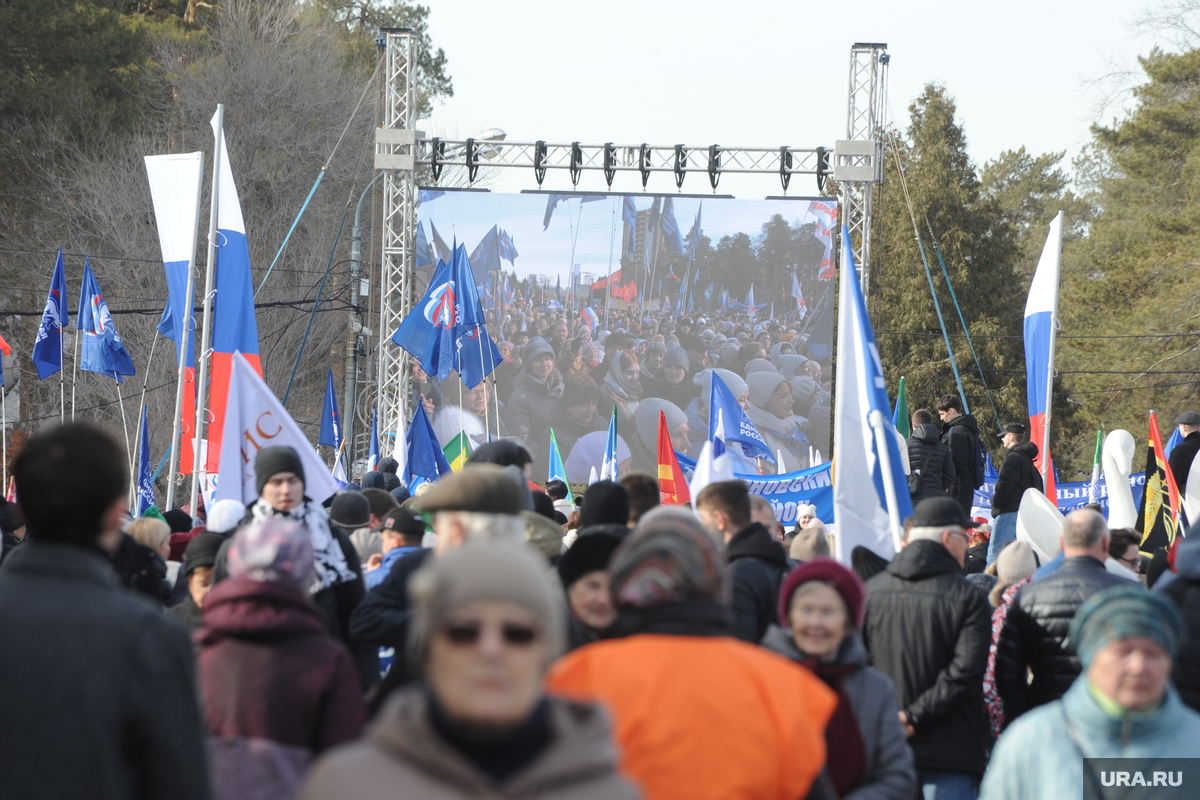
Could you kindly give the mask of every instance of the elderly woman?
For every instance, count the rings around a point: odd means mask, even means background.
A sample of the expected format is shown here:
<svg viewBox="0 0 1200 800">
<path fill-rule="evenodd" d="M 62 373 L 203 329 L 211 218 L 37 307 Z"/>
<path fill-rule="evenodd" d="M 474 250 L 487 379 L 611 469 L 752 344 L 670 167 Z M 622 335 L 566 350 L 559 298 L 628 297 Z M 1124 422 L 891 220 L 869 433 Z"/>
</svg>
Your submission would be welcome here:
<svg viewBox="0 0 1200 800">
<path fill-rule="evenodd" d="M 1200 758 L 1200 715 L 1185 706 L 1169 678 L 1185 630 L 1170 600 L 1130 583 L 1093 594 L 1077 611 L 1068 630 L 1084 670 L 1062 698 L 1023 714 L 1008 727 L 995 746 L 981 788 L 981 800 L 1060 800 L 1067 797 L 1105 796 L 1100 768 L 1084 759 L 1109 758 L 1136 759 Z"/>
<path fill-rule="evenodd" d="M 568 650 L 574 650 L 586 644 L 597 641 L 616 618 L 616 612 L 612 602 L 608 566 L 614 552 L 620 545 L 629 530 L 623 525 L 598 525 L 584 529 L 583 535 L 577 537 L 558 562 L 557 572 L 566 595 L 569 614 L 568 627 Z"/>
<path fill-rule="evenodd" d="M 642 375 L 643 382 L 647 379 L 656 380 L 661 372 L 666 352 L 666 346 L 661 341 L 648 341 L 645 354 L 641 359 Z"/>
<path fill-rule="evenodd" d="M 315 562 L 310 533 L 296 522 L 275 517 L 243 527 L 233 538 L 226 554 L 229 577 L 210 591 L 203 604 L 203 628 L 198 637 L 197 673 L 209 732 L 214 777 L 221 800 L 293 797 L 311 758 L 327 749 L 357 739 L 366 720 L 366 708 L 352 653 L 327 633 L 322 614 L 307 594 L 315 576 Z"/>
<path fill-rule="evenodd" d="M 514 389 L 502 413 L 502 418 L 510 434 L 533 448 L 546 420 L 550 419 L 557 409 L 564 390 L 563 377 L 554 367 L 554 353 L 549 344 L 538 338 L 526 346 L 522 352 L 523 367 L 516 379 Z M 536 458 L 540 453 L 533 452 Z"/>
<path fill-rule="evenodd" d="M 510 543 L 470 542 L 431 561 L 411 578 L 411 595 L 415 607 L 409 637 L 414 662 L 420 666 L 426 680 L 397 692 L 386 702 L 366 738 L 317 762 L 300 795 L 301 800 L 375 800 L 382 797 L 440 798 L 535 797 L 551 800 L 570 798 L 636 798 L 638 794 L 617 772 L 611 729 L 606 713 L 596 706 L 544 695 L 542 685 L 546 668 L 562 648 L 562 611 L 545 573 L 544 561 L 525 547 Z"/>
<path fill-rule="evenodd" d="M 991 629 L 991 641 L 984 677 L 984 700 L 988 713 L 992 736 L 999 736 L 1005 725 L 1003 703 L 996 687 L 995 678 L 996 662 L 1000 638 L 1008 612 L 1020 588 L 1031 581 L 1037 567 L 1037 560 L 1030 545 L 1023 541 L 1013 541 L 1003 547 L 995 563 L 998 581 L 989 594 L 989 601 L 993 607 Z"/>
<path fill-rule="evenodd" d="M 789 381 L 781 374 L 763 371 L 749 374 L 746 379 L 750 394 L 751 407 L 747 413 L 751 421 L 764 439 L 772 454 L 782 453 L 783 463 L 774 466 L 776 473 L 791 472 L 809 467 L 809 440 L 802 429 L 803 419 L 795 416 L 792 411 L 793 401 Z M 764 468 L 770 466 L 764 462 Z"/>
<path fill-rule="evenodd" d="M 624 351 L 611 361 L 608 371 L 600 385 L 600 402 L 602 410 L 609 410 L 615 405 L 617 409 L 619 424 L 630 424 L 634 419 L 640 402 L 644 393 L 640 380 L 640 363 L 636 355 L 631 351 Z"/>
<path fill-rule="evenodd" d="M 686 453 L 690 445 L 690 432 L 687 417 L 683 410 L 669 401 L 657 398 L 649 398 L 641 402 L 633 421 L 637 432 L 631 439 L 632 464 L 634 470 L 654 475 L 658 475 L 658 432 L 660 411 L 665 417 L 668 431 L 673 447 L 676 451 Z"/>
<path fill-rule="evenodd" d="M 666 351 L 661 368 L 655 380 L 650 383 L 647 390 L 647 395 L 669 401 L 682 409 L 686 408 L 698 394 L 698 387 L 692 382 L 690 372 L 690 361 L 687 351 L 677 345 Z"/>
<path fill-rule="evenodd" d="M 839 797 L 857 800 L 911 800 L 916 789 L 916 769 L 899 716 L 896 694 L 890 678 L 867 665 L 867 653 L 857 632 L 862 620 L 866 592 L 855 574 L 831 559 L 817 558 L 794 569 L 781 586 L 778 603 L 780 625 L 769 628 L 762 645 L 808 668 L 838 695 L 838 705 L 824 731 L 828 755 L 827 769 Z"/>
<path fill-rule="evenodd" d="M 677 507 L 659 507 L 646 514 L 614 555 L 608 570 L 618 618 L 603 640 L 571 652 L 552 668 L 547 683 L 551 691 L 604 702 L 612 711 L 623 756 L 623 771 L 639 783 L 648 797 L 711 800 L 730 798 L 803 798 L 829 795 L 811 791 L 825 761 L 825 741 L 821 732 L 837 704 L 833 693 L 812 676 L 754 645 L 732 639 L 725 560 L 718 543 L 693 513 Z"/>
</svg>

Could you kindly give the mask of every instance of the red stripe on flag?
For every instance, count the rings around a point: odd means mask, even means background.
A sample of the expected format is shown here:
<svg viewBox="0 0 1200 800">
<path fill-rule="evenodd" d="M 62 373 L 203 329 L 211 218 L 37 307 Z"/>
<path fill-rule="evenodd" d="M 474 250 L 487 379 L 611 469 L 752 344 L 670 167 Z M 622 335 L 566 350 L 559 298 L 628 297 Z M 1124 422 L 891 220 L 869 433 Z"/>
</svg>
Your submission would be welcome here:
<svg viewBox="0 0 1200 800">
<path fill-rule="evenodd" d="M 205 469 L 209 474 L 216 474 L 218 469 L 228 391 L 231 371 L 233 354 L 213 352 L 211 356 L 211 376 L 209 396 L 210 417 L 206 427 L 208 445 Z M 259 354 L 242 354 L 261 378 L 262 373 Z"/>
<path fill-rule="evenodd" d="M 1029 418 L 1030 426 L 1030 436 L 1029 441 L 1036 445 L 1038 449 L 1038 455 L 1033 461 L 1035 468 L 1041 473 L 1043 463 L 1049 464 L 1048 468 L 1044 473 L 1044 494 L 1057 505 L 1056 488 L 1052 455 L 1049 448 L 1045 442 L 1045 414 L 1039 414 Z"/>
</svg>

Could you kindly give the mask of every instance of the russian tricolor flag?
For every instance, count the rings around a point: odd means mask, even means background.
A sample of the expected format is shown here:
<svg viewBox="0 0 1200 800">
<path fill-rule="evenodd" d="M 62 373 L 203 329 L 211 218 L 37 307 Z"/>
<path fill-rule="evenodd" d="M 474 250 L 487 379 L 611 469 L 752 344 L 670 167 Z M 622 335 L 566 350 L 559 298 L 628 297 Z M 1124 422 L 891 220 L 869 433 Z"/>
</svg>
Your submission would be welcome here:
<svg viewBox="0 0 1200 800">
<path fill-rule="evenodd" d="M 188 284 L 197 243 L 200 195 L 203 174 L 203 161 L 201 152 L 144 157 L 153 202 L 168 291 L 168 299 L 157 330 L 175 342 L 177 363 L 183 374 L 183 396 L 179 463 L 192 467 L 196 393 L 195 385 L 193 287 Z M 171 464 L 169 469 L 176 470 L 178 465 Z"/>
<path fill-rule="evenodd" d="M 1027 376 L 1027 396 L 1030 424 L 1030 440 L 1038 447 L 1039 455 L 1034 464 L 1042 475 L 1047 498 L 1056 499 L 1054 477 L 1048 436 L 1050 423 L 1054 368 L 1055 336 L 1057 326 L 1057 303 L 1060 267 L 1063 215 L 1061 211 L 1052 221 L 1047 239 L 1031 284 L 1024 315 L 1024 336 Z"/>
<path fill-rule="evenodd" d="M 217 472 L 220 461 L 221 440 L 224 428 L 225 407 L 234 353 L 239 352 L 258 375 L 262 376 L 254 306 L 254 296 L 246 231 L 223 131 L 215 114 L 211 121 L 219 149 L 217 236 L 210 389 L 209 400 L 211 415 L 208 425 L 207 470 L 210 474 Z"/>
</svg>

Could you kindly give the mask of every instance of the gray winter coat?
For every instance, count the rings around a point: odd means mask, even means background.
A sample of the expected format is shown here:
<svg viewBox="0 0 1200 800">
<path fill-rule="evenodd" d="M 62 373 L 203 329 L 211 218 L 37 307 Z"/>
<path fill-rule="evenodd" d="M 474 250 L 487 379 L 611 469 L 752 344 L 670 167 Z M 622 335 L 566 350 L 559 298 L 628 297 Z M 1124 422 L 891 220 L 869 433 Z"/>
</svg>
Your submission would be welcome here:
<svg viewBox="0 0 1200 800">
<path fill-rule="evenodd" d="M 911 800 L 916 790 L 917 778 L 913 755 L 898 717 L 898 702 L 892 682 L 887 676 L 867 665 L 867 653 L 858 635 L 852 632 L 842 642 L 836 660 L 838 664 L 859 666 L 858 670 L 844 678 L 842 682 L 863 738 L 867 757 L 867 771 L 863 784 L 848 794 L 843 800 Z M 761 646 L 799 663 L 808 657 L 795 645 L 791 632 L 772 624 L 763 639 Z"/>
<path fill-rule="evenodd" d="M 955 484 L 957 475 L 953 458 L 949 448 L 939 441 L 937 427 L 931 423 L 922 423 L 917 425 L 912 434 L 907 440 L 909 467 L 914 472 L 921 471 L 920 491 L 912 497 L 914 503 L 927 498 L 944 496 Z"/>
</svg>

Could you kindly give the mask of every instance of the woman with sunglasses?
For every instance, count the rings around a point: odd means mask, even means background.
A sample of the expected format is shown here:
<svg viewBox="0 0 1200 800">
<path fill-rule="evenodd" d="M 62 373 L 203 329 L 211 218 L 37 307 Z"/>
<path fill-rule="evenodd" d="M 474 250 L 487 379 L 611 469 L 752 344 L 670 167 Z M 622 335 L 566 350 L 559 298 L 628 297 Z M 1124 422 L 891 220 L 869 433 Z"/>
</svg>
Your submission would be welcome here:
<svg viewBox="0 0 1200 800">
<path fill-rule="evenodd" d="M 413 663 L 420 665 L 425 680 L 389 697 L 364 740 L 335 751 L 315 765 L 299 797 L 303 800 L 374 800 L 381 797 L 460 798 L 509 797 L 625 799 L 639 797 L 635 789 L 616 773 L 616 753 L 607 716 L 597 706 L 544 696 L 541 685 L 547 666 L 562 651 L 564 626 L 561 601 L 551 588 L 543 561 L 525 546 L 506 543 L 468 542 L 463 548 L 441 555 L 411 578 L 410 588 L 414 609 L 409 635 Z"/>
</svg>

